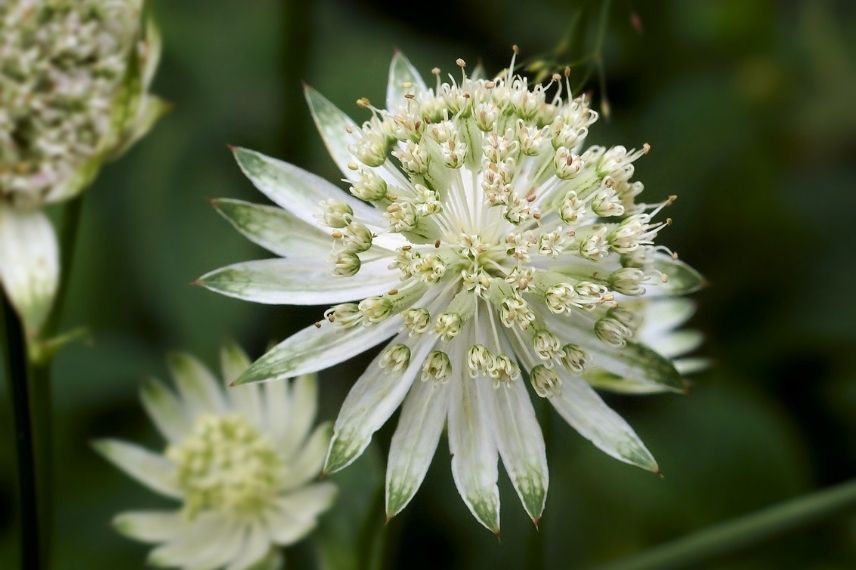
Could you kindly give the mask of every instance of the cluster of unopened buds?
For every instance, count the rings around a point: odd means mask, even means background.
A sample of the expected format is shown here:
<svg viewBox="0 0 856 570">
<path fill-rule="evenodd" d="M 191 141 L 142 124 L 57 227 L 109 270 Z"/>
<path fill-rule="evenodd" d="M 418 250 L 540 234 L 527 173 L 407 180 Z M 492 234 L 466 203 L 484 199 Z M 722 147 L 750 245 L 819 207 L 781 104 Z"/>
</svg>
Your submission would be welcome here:
<svg viewBox="0 0 856 570">
<path fill-rule="evenodd" d="M 495 329 L 494 317 L 511 332 L 512 342 L 539 363 L 528 374 L 539 395 L 561 389 L 561 382 L 550 370 L 555 363 L 579 374 L 588 360 L 583 347 L 561 341 L 545 322 L 536 304 L 559 316 L 579 311 L 599 340 L 620 347 L 637 332 L 631 310 L 619 308 L 618 298 L 645 294 L 647 284 L 663 283 L 669 277 L 652 262 L 657 257 L 673 257 L 669 249 L 654 247 L 655 236 L 671 220 L 653 221 L 675 196 L 653 205 L 635 203 L 644 186 L 633 178 L 635 160 L 649 151 L 647 143 L 634 152 L 621 146 L 582 148 L 590 126 L 598 117 L 584 96 L 571 98 L 566 76 L 555 75 L 549 84 L 530 86 L 525 78 L 508 73 L 490 80 L 466 75 L 464 60 L 458 60 L 461 76 L 442 83 L 439 69 L 433 70 L 437 83 L 432 90 L 404 84 L 402 99 L 391 109 L 379 109 L 363 98 L 357 102 L 373 114 L 361 127 L 351 129 L 350 193 L 382 209 L 388 225 L 385 230 L 358 219 L 346 201 L 323 202 L 321 218 L 332 229 L 334 274 L 345 278 L 359 273 L 363 256 L 377 258 L 373 243 L 383 232 L 383 247 L 396 246 L 389 267 L 400 271 L 401 285 L 383 295 L 332 307 L 325 314 L 326 319 L 343 327 L 374 324 L 400 313 L 411 336 L 431 332 L 447 343 L 460 335 L 471 318 L 478 327 L 479 311 Z M 465 359 L 471 375 L 483 374 L 494 379 L 497 386 L 520 377 L 519 361 L 497 340 L 491 350 L 471 333 Z M 424 362 L 422 379 L 444 380 L 450 366 L 448 354 L 435 350 Z M 409 364 L 410 349 L 398 343 L 388 348 L 384 364 L 402 370 Z M 419 298 L 431 297 L 434 301 L 412 305 Z"/>
</svg>

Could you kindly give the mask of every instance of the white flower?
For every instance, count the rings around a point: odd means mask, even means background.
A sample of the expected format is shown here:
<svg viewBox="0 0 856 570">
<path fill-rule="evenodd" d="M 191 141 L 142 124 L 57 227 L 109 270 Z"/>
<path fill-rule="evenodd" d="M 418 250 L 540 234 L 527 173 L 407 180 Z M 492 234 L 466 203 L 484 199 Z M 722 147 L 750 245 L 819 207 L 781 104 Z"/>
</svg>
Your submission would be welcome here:
<svg viewBox="0 0 856 570">
<path fill-rule="evenodd" d="M 316 525 L 318 515 L 330 507 L 337 491 L 332 482 L 312 483 L 321 470 L 330 437 L 330 424 L 323 424 L 311 431 L 316 409 L 316 380 L 314 375 L 302 376 L 293 381 L 257 386 L 238 386 L 223 392 L 215 378 L 197 359 L 181 353 L 170 357 L 170 366 L 178 391 L 178 395 L 156 380 L 148 380 L 142 390 L 142 401 L 150 417 L 168 443 L 162 455 L 119 440 L 97 440 L 95 448 L 125 472 L 158 493 L 182 502 L 179 510 L 131 511 L 116 516 L 115 528 L 130 538 L 159 545 L 149 555 L 149 563 L 159 567 L 250 569 L 278 569 L 280 558 L 276 547 L 292 544 L 307 535 Z M 221 353 L 224 380 L 228 383 L 239 377 L 250 364 L 245 354 L 236 345 L 226 344 Z"/>
<path fill-rule="evenodd" d="M 654 389 L 683 390 L 683 381 L 669 359 L 636 340 L 639 306 L 630 299 L 692 292 L 701 284 L 698 274 L 652 241 L 667 222 L 656 221 L 658 213 L 674 199 L 651 205 L 634 202 L 642 184 L 631 181 L 634 161 L 647 151 L 582 146 L 597 116 L 584 97 L 572 98 L 558 77 L 550 86 L 529 86 L 524 78 L 507 73 L 490 81 L 461 74 L 429 87 L 400 53 L 392 61 L 385 111 L 361 100 L 373 116 L 360 127 L 311 88 L 305 92 L 325 144 L 358 198 L 372 198 L 370 204 L 343 194 L 338 188 L 294 166 L 246 149 L 234 149 L 237 161 L 252 183 L 283 209 L 230 200 L 216 201 L 216 208 L 244 235 L 283 258 L 236 264 L 204 275 L 199 283 L 219 293 L 257 302 L 306 305 L 339 304 L 325 314 L 327 319 L 292 336 L 266 354 L 239 379 L 239 383 L 282 379 L 332 366 L 393 337 L 353 387 L 337 419 L 325 469 L 333 472 L 353 462 L 396 409 L 403 407 L 390 450 L 387 474 L 387 515 L 395 515 L 409 502 L 423 480 L 444 427 L 448 426 L 454 480 L 463 499 L 480 523 L 499 532 L 498 461 L 500 457 L 530 517 L 536 521 L 541 517 L 548 485 L 545 445 L 524 380 L 586 438 L 615 458 L 657 472 L 657 463 L 628 424 L 602 402 L 589 383 L 589 376 L 612 375 Z M 325 199 L 349 204 L 347 223 L 364 225 L 373 235 L 369 249 L 358 252 L 360 267 L 340 278 L 336 258 L 342 251 L 341 230 L 322 223 Z M 370 158 L 361 146 L 363 140 L 373 140 Z"/>
<path fill-rule="evenodd" d="M 21 0 L 0 3 L 0 283 L 21 315 L 30 335 L 34 335 L 47 316 L 57 285 L 59 257 L 54 233 L 40 206 L 73 197 L 91 183 L 103 162 L 116 157 L 142 137 L 167 108 L 163 101 L 146 93 L 156 68 L 160 51 L 159 38 L 153 23 L 148 19 L 141 27 L 143 0 Z"/>
<path fill-rule="evenodd" d="M 678 372 L 684 375 L 689 375 L 703 370 L 709 366 L 709 359 L 685 356 L 699 347 L 704 340 L 701 331 L 689 329 L 676 330 L 694 315 L 696 307 L 691 300 L 680 298 L 654 299 L 645 306 L 642 315 L 642 324 L 638 334 L 639 340 L 665 356 L 673 359 L 673 363 Z"/>
</svg>

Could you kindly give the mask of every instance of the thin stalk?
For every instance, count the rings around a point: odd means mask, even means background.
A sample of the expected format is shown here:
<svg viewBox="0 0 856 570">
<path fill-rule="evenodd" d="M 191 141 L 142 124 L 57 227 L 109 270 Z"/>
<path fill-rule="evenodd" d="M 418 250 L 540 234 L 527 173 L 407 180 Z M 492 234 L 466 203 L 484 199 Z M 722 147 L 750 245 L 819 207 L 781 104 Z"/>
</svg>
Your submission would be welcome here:
<svg viewBox="0 0 856 570">
<path fill-rule="evenodd" d="M 5 351 L 6 376 L 10 389 L 13 411 L 18 479 L 18 508 L 20 547 L 20 560 L 22 570 L 38 569 L 42 567 L 42 537 L 40 537 L 40 525 L 36 483 L 36 462 L 34 452 L 32 413 L 29 389 L 29 366 L 26 339 L 21 320 L 4 294 L 2 300 L 2 311 L 6 344 Z"/>
<path fill-rule="evenodd" d="M 856 509 L 856 479 L 848 482 L 785 502 L 737 519 L 707 528 L 623 561 L 598 567 L 597 570 L 667 570 L 681 568 L 693 568 L 717 558 L 757 544 L 763 541 L 821 521 L 837 514 Z"/>
<path fill-rule="evenodd" d="M 31 364 L 30 384 L 33 415 L 36 467 L 36 480 L 38 500 L 40 532 L 42 543 L 42 558 L 46 568 L 50 566 L 54 517 L 53 500 L 54 477 L 53 460 L 54 447 L 53 442 L 52 352 Z M 60 260 L 60 273 L 59 284 L 52 309 L 40 334 L 42 339 L 48 342 L 58 334 L 67 298 L 81 219 L 84 192 L 64 204 L 59 232 Z"/>
</svg>

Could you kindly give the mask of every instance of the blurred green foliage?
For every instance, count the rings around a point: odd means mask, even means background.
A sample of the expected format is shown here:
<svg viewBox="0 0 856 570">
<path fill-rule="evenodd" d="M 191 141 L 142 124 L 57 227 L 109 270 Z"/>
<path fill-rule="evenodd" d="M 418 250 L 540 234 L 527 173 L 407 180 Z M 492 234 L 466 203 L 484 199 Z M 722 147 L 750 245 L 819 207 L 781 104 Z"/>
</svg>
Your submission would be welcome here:
<svg viewBox="0 0 856 570">
<path fill-rule="evenodd" d="M 609 398 L 640 432 L 666 472 L 663 480 L 608 459 L 553 415 L 545 413 L 552 486 L 540 532 L 535 531 L 505 480 L 502 543 L 473 522 L 452 485 L 446 445 L 442 443 L 425 485 L 409 508 L 381 531 L 381 512 L 373 505 L 382 482 L 384 429 L 366 457 L 339 477 L 349 493 L 326 517 L 316 540 L 288 550 L 291 568 L 357 568 L 377 535 L 384 540 L 389 568 L 535 568 L 583 568 L 618 558 L 720 521 L 856 475 L 856 319 L 853 214 L 856 210 L 856 64 L 856 20 L 852 3 L 719 0 L 616 2 L 610 11 L 603 57 L 613 119 L 594 125 L 593 142 L 638 146 L 647 140 L 654 150 L 637 165 L 651 202 L 674 193 L 681 197 L 669 213 L 676 221 L 662 238 L 709 278 L 712 286 L 697 297 L 701 308 L 692 325 L 704 330 L 715 368 L 695 378 L 691 395 Z M 317 319 L 321 310 L 257 306 L 216 296 L 188 284 L 210 268 L 263 255 L 219 218 L 205 201 L 214 195 L 260 200 L 226 152 L 226 143 L 244 145 L 288 160 L 334 180 L 340 178 L 311 127 L 300 89 L 302 78 L 350 112 L 358 95 L 382 101 L 392 48 L 401 48 L 421 70 L 452 69 L 456 56 L 496 71 L 508 63 L 511 43 L 519 43 L 525 56 L 550 52 L 563 36 L 578 5 L 563 1 L 440 0 L 418 7 L 407 3 L 331 0 L 309 3 L 268 0 L 154 2 L 166 45 L 155 91 L 176 103 L 173 112 L 123 160 L 109 167 L 87 195 L 64 326 L 88 325 L 95 344 L 65 348 L 55 362 L 57 541 L 56 569 L 103 569 L 142 567 L 146 549 L 114 534 L 108 520 L 119 510 L 162 503 L 102 461 L 87 445 L 93 437 L 111 435 L 160 445 L 136 398 L 140 377 L 165 373 L 162 354 L 178 347 L 202 355 L 213 365 L 220 339 L 232 335 L 258 356 L 267 344 Z M 856 565 L 856 520 L 852 514 L 710 565 L 727 569 L 852 568 Z M 14 474 L 8 402 L 4 400 L 0 420 L 0 567 L 12 568 L 14 553 Z M 333 418 L 350 384 L 369 360 L 364 356 L 323 373 L 322 417 Z"/>
</svg>

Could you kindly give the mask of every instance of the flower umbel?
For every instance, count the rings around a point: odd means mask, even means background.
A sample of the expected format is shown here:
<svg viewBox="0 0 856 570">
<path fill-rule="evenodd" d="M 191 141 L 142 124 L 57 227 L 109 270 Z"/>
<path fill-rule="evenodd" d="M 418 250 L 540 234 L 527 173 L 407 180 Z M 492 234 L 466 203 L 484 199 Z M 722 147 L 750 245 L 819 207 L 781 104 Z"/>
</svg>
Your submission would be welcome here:
<svg viewBox="0 0 856 570">
<path fill-rule="evenodd" d="M 91 183 L 103 162 L 117 157 L 145 134 L 168 107 L 163 101 L 147 93 L 159 59 L 160 45 L 156 27 L 144 13 L 144 0 L 21 0 L 0 3 L 0 281 L 33 335 L 48 313 L 56 287 L 58 258 L 55 234 L 39 207 L 73 197 Z"/>
<path fill-rule="evenodd" d="M 149 562 L 161 567 L 250 569 L 264 561 L 274 568 L 279 557 L 276 547 L 296 542 L 315 528 L 317 516 L 329 508 L 337 491 L 331 483 L 311 483 L 320 472 L 330 437 L 330 424 L 322 424 L 310 433 L 315 414 L 316 394 L 315 376 L 303 376 L 293 381 L 267 385 L 263 390 L 256 386 L 242 386 L 223 391 L 209 371 L 192 356 L 179 354 L 170 358 L 170 366 L 178 388 L 178 396 L 157 380 L 148 380 L 141 393 L 147 412 L 168 443 L 163 455 L 117 440 L 96 441 L 96 449 L 131 476 L 156 491 L 183 503 L 178 511 L 137 511 L 120 514 L 114 521 L 118 530 L 133 539 L 162 544 L 150 553 Z M 221 352 L 225 381 L 234 381 L 250 364 L 239 347 L 227 344 Z"/>
<path fill-rule="evenodd" d="M 584 147 L 588 129 L 598 119 L 585 97 L 572 97 L 565 78 L 557 76 L 547 85 L 533 85 L 509 70 L 490 80 L 467 74 L 465 62 L 444 82 L 438 69 L 430 88 L 401 54 L 394 55 L 385 110 L 359 99 L 372 116 L 359 126 L 310 87 L 305 92 L 316 123 L 353 196 L 296 167 L 245 149 L 234 149 L 237 162 L 254 184 L 283 209 L 230 200 L 216 201 L 216 208 L 243 234 L 284 258 L 236 264 L 202 276 L 200 284 L 224 294 L 263 303 L 334 304 L 323 321 L 289 338 L 260 359 L 237 382 L 242 383 L 285 378 L 326 368 L 394 337 L 352 388 L 336 421 L 325 469 L 333 472 L 353 462 L 396 409 L 403 406 L 390 451 L 387 473 L 387 514 L 392 517 L 408 503 L 420 486 L 446 423 L 455 482 L 469 509 L 484 526 L 499 532 L 497 462 L 500 457 L 530 517 L 540 519 L 549 483 L 544 442 L 525 383 L 549 402 L 579 432 L 612 457 L 657 472 L 657 463 L 628 424 L 604 404 L 590 384 L 606 373 L 649 391 L 683 391 L 683 381 L 670 360 L 639 342 L 641 298 L 689 293 L 700 285 L 699 275 L 654 241 L 669 221 L 659 215 L 675 198 L 649 204 L 635 201 L 644 186 L 633 178 L 635 161 L 649 149 Z"/>
</svg>

